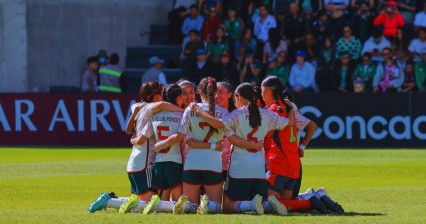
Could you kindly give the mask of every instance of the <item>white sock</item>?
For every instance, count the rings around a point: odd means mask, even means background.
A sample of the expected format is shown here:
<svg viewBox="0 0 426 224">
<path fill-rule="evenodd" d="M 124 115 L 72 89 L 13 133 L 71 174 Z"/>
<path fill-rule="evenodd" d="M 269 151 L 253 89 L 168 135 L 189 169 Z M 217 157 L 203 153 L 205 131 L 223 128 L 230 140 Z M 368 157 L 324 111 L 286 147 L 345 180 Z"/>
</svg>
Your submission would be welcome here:
<svg viewBox="0 0 426 224">
<path fill-rule="evenodd" d="M 237 201 L 235 205 L 235 209 L 237 213 L 242 213 L 252 211 L 254 210 L 253 206 L 253 202 L 251 201 Z"/>
<path fill-rule="evenodd" d="M 107 206 L 108 208 L 112 208 L 119 209 L 122 204 L 128 200 L 128 198 L 125 198 L 121 197 L 119 198 L 112 198 L 107 201 Z"/>
<path fill-rule="evenodd" d="M 314 193 L 308 193 L 306 194 L 299 194 L 297 198 L 299 200 L 308 200 L 312 197 L 316 196 L 316 194 Z"/>
<path fill-rule="evenodd" d="M 197 209 L 198 205 L 194 203 L 192 203 L 188 201 L 185 205 L 184 208 L 184 212 L 187 213 L 191 214 L 192 213 L 196 213 L 197 211 Z"/>
<path fill-rule="evenodd" d="M 142 213 L 144 209 L 148 203 L 149 202 L 139 200 L 138 204 L 133 208 L 131 212 L 134 213 Z"/>
<path fill-rule="evenodd" d="M 169 213 L 173 212 L 173 208 L 175 203 L 170 201 L 160 201 L 159 205 L 158 206 L 157 212 Z"/>
<path fill-rule="evenodd" d="M 272 207 L 269 201 L 265 201 L 263 202 L 262 203 L 262 204 L 264 208 L 265 213 L 274 213 L 275 211 Z"/>
<path fill-rule="evenodd" d="M 220 204 L 214 201 L 210 201 L 209 199 L 208 203 L 208 207 L 209 211 L 210 212 L 214 214 L 220 213 L 221 209 L 221 208 Z"/>
</svg>

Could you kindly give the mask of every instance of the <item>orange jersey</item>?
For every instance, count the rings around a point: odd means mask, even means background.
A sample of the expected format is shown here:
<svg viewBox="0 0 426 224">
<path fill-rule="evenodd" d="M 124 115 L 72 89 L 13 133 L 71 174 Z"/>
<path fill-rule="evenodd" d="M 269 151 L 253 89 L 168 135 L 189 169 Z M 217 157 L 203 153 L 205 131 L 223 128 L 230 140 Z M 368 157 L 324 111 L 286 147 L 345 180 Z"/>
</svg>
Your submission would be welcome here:
<svg viewBox="0 0 426 224">
<path fill-rule="evenodd" d="M 268 133 L 264 140 L 265 156 L 268 161 L 269 159 L 269 166 L 268 170 L 272 173 L 291 178 L 295 179 L 299 178 L 300 174 L 300 158 L 298 154 L 297 131 L 296 122 L 295 118 L 293 125 L 289 127 L 290 123 L 284 130 L 278 131 L 278 134 L 281 146 L 281 150 L 277 145 L 273 138 L 274 130 Z M 283 117 L 288 117 L 288 113 L 286 111 L 278 112 L 278 104 L 273 104 L 269 109 L 273 111 Z M 286 106 L 281 105 L 282 109 Z"/>
</svg>

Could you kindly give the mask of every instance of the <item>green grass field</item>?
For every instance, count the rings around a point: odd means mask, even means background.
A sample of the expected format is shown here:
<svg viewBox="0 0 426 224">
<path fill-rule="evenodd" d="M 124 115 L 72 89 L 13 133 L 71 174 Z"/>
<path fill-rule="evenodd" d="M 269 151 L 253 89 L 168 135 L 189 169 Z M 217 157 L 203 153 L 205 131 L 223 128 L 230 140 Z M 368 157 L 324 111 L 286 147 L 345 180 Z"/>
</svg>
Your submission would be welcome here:
<svg viewBox="0 0 426 224">
<path fill-rule="evenodd" d="M 291 214 L 285 217 L 270 215 L 259 216 L 249 215 L 210 215 L 206 216 L 190 215 L 174 216 L 170 214 L 155 214 L 147 216 L 140 214 L 119 215 L 114 209 L 89 214 L 85 211 L 91 201 L 97 197 L 100 192 L 114 191 L 118 195 L 125 196 L 129 195 L 129 184 L 125 170 L 130 149 L 46 149 L 0 148 L 0 223 L 223 223 L 392 223 L 426 223 L 426 150 L 308 150 L 303 158 L 304 170 L 302 191 L 311 186 L 315 187 L 326 186 L 329 194 L 345 208 L 346 215 L 321 215 L 316 213 L 304 214 Z"/>
</svg>

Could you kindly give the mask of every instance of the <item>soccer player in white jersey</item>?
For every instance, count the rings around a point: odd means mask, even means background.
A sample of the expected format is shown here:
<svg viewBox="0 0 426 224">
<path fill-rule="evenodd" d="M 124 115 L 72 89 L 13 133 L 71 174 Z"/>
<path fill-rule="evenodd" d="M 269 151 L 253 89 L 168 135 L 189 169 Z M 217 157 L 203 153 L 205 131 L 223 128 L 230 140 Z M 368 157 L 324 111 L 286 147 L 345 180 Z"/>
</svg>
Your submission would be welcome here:
<svg viewBox="0 0 426 224">
<path fill-rule="evenodd" d="M 253 211 L 257 214 L 263 214 L 265 210 L 268 212 L 276 212 L 281 215 L 288 214 L 285 206 L 278 201 L 274 196 L 268 196 L 267 185 L 265 178 L 265 167 L 264 150 L 248 149 L 235 146 L 232 152 L 228 178 L 226 182 L 224 198 L 224 212 L 229 213 L 241 213 Z M 216 128 L 225 127 L 227 136 L 230 137 L 236 135 L 241 138 L 245 138 L 250 141 L 257 142 L 265 137 L 268 132 L 272 130 L 282 130 L 290 123 L 294 123 L 294 112 L 291 111 L 288 119 L 280 116 L 268 110 L 262 108 L 258 108 L 254 100 L 255 94 L 253 87 L 248 83 L 243 83 L 236 88 L 235 95 L 235 102 L 238 109 L 226 116 L 220 121 L 210 116 L 195 106 L 193 108 L 211 125 Z"/>
<path fill-rule="evenodd" d="M 88 210 L 90 213 L 109 207 L 116 208 L 120 208 L 119 212 L 124 213 L 128 212 L 134 208 L 136 212 L 143 210 L 147 203 L 155 192 L 155 190 L 151 188 L 152 174 L 150 165 L 153 161 L 149 155 L 153 155 L 152 151 L 153 145 L 149 141 L 139 145 L 133 145 L 132 151 L 127 166 L 127 171 L 131 186 L 131 190 L 132 196 L 129 198 L 111 198 L 111 196 L 107 194 L 102 194 L 89 206 Z M 140 104 L 136 107 L 131 107 L 138 111 L 136 115 L 132 115 L 130 119 L 136 119 L 135 135 L 140 137 L 143 129 L 147 124 L 152 115 L 161 111 L 183 112 L 183 109 L 175 105 L 165 102 L 159 102 L 163 99 L 161 93 L 164 86 L 157 82 L 150 82 L 142 84 L 139 95 L 140 95 L 142 101 L 147 103 L 146 105 Z M 130 124 L 134 122 L 129 122 Z"/>
<path fill-rule="evenodd" d="M 232 88 L 230 84 L 226 82 L 218 82 L 217 85 L 217 91 L 215 97 L 215 103 L 220 106 L 228 110 L 229 113 L 236 109 L 233 97 L 233 93 Z M 231 151 L 231 144 L 228 138 L 224 135 L 223 141 L 222 160 L 222 174 L 225 182 L 228 173 Z"/>
<path fill-rule="evenodd" d="M 155 178 L 152 186 L 160 191 L 161 198 L 157 195 L 152 196 L 150 203 L 144 210 L 144 214 L 147 214 L 155 212 L 172 212 L 174 204 L 170 200 L 176 202 L 182 194 L 182 173 L 183 169 L 181 144 L 178 143 L 170 147 L 156 152 L 154 167 Z M 176 133 L 181 122 L 183 114 L 182 112 L 160 112 L 152 117 L 148 125 L 144 129 L 142 134 L 148 138 L 155 137 L 156 142 L 166 139 L 173 134 Z M 163 89 L 163 100 L 181 107 L 182 105 L 182 88 L 175 84 L 172 84 Z"/>
</svg>

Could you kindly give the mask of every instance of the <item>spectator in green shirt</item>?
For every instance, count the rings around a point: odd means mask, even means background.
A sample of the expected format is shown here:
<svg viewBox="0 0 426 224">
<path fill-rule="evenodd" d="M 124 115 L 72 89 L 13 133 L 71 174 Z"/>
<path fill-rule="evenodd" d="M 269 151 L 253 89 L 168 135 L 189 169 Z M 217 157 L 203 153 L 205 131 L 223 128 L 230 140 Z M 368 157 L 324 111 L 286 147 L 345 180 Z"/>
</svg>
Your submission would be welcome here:
<svg viewBox="0 0 426 224">
<path fill-rule="evenodd" d="M 376 66 L 375 66 L 371 63 L 372 55 L 370 52 L 367 52 L 363 54 L 362 59 L 362 63 L 358 64 L 354 72 L 353 77 L 354 88 L 355 92 L 371 92 L 372 90 L 372 80 L 376 72 Z"/>
<path fill-rule="evenodd" d="M 270 75 L 277 76 L 286 87 L 287 85 L 290 71 L 289 66 L 285 61 L 286 61 L 286 56 L 285 52 L 280 52 L 277 56 L 276 60 L 273 61 L 269 63 L 269 67 L 267 75 L 269 76 Z"/>
<path fill-rule="evenodd" d="M 235 58 L 235 52 L 233 49 L 235 49 L 235 45 L 239 38 L 244 27 L 244 23 L 242 19 L 236 15 L 236 11 L 234 8 L 230 7 L 227 11 L 227 15 L 228 17 L 224 20 L 224 24 L 226 29 L 228 40 L 229 38 L 229 43 L 230 49 L 232 49 L 230 52 L 231 56 L 231 58 Z"/>
<path fill-rule="evenodd" d="M 218 27 L 216 30 L 216 34 L 212 41 L 207 45 L 207 57 L 209 57 L 212 63 L 216 64 L 219 63 L 220 56 L 222 52 L 229 51 L 230 48 L 225 36 L 225 29 L 222 27 Z"/>
<path fill-rule="evenodd" d="M 416 63 L 415 66 L 415 76 L 417 88 L 418 88 L 419 92 L 426 92 L 426 51 L 423 51 L 421 55 L 422 60 Z"/>
</svg>

